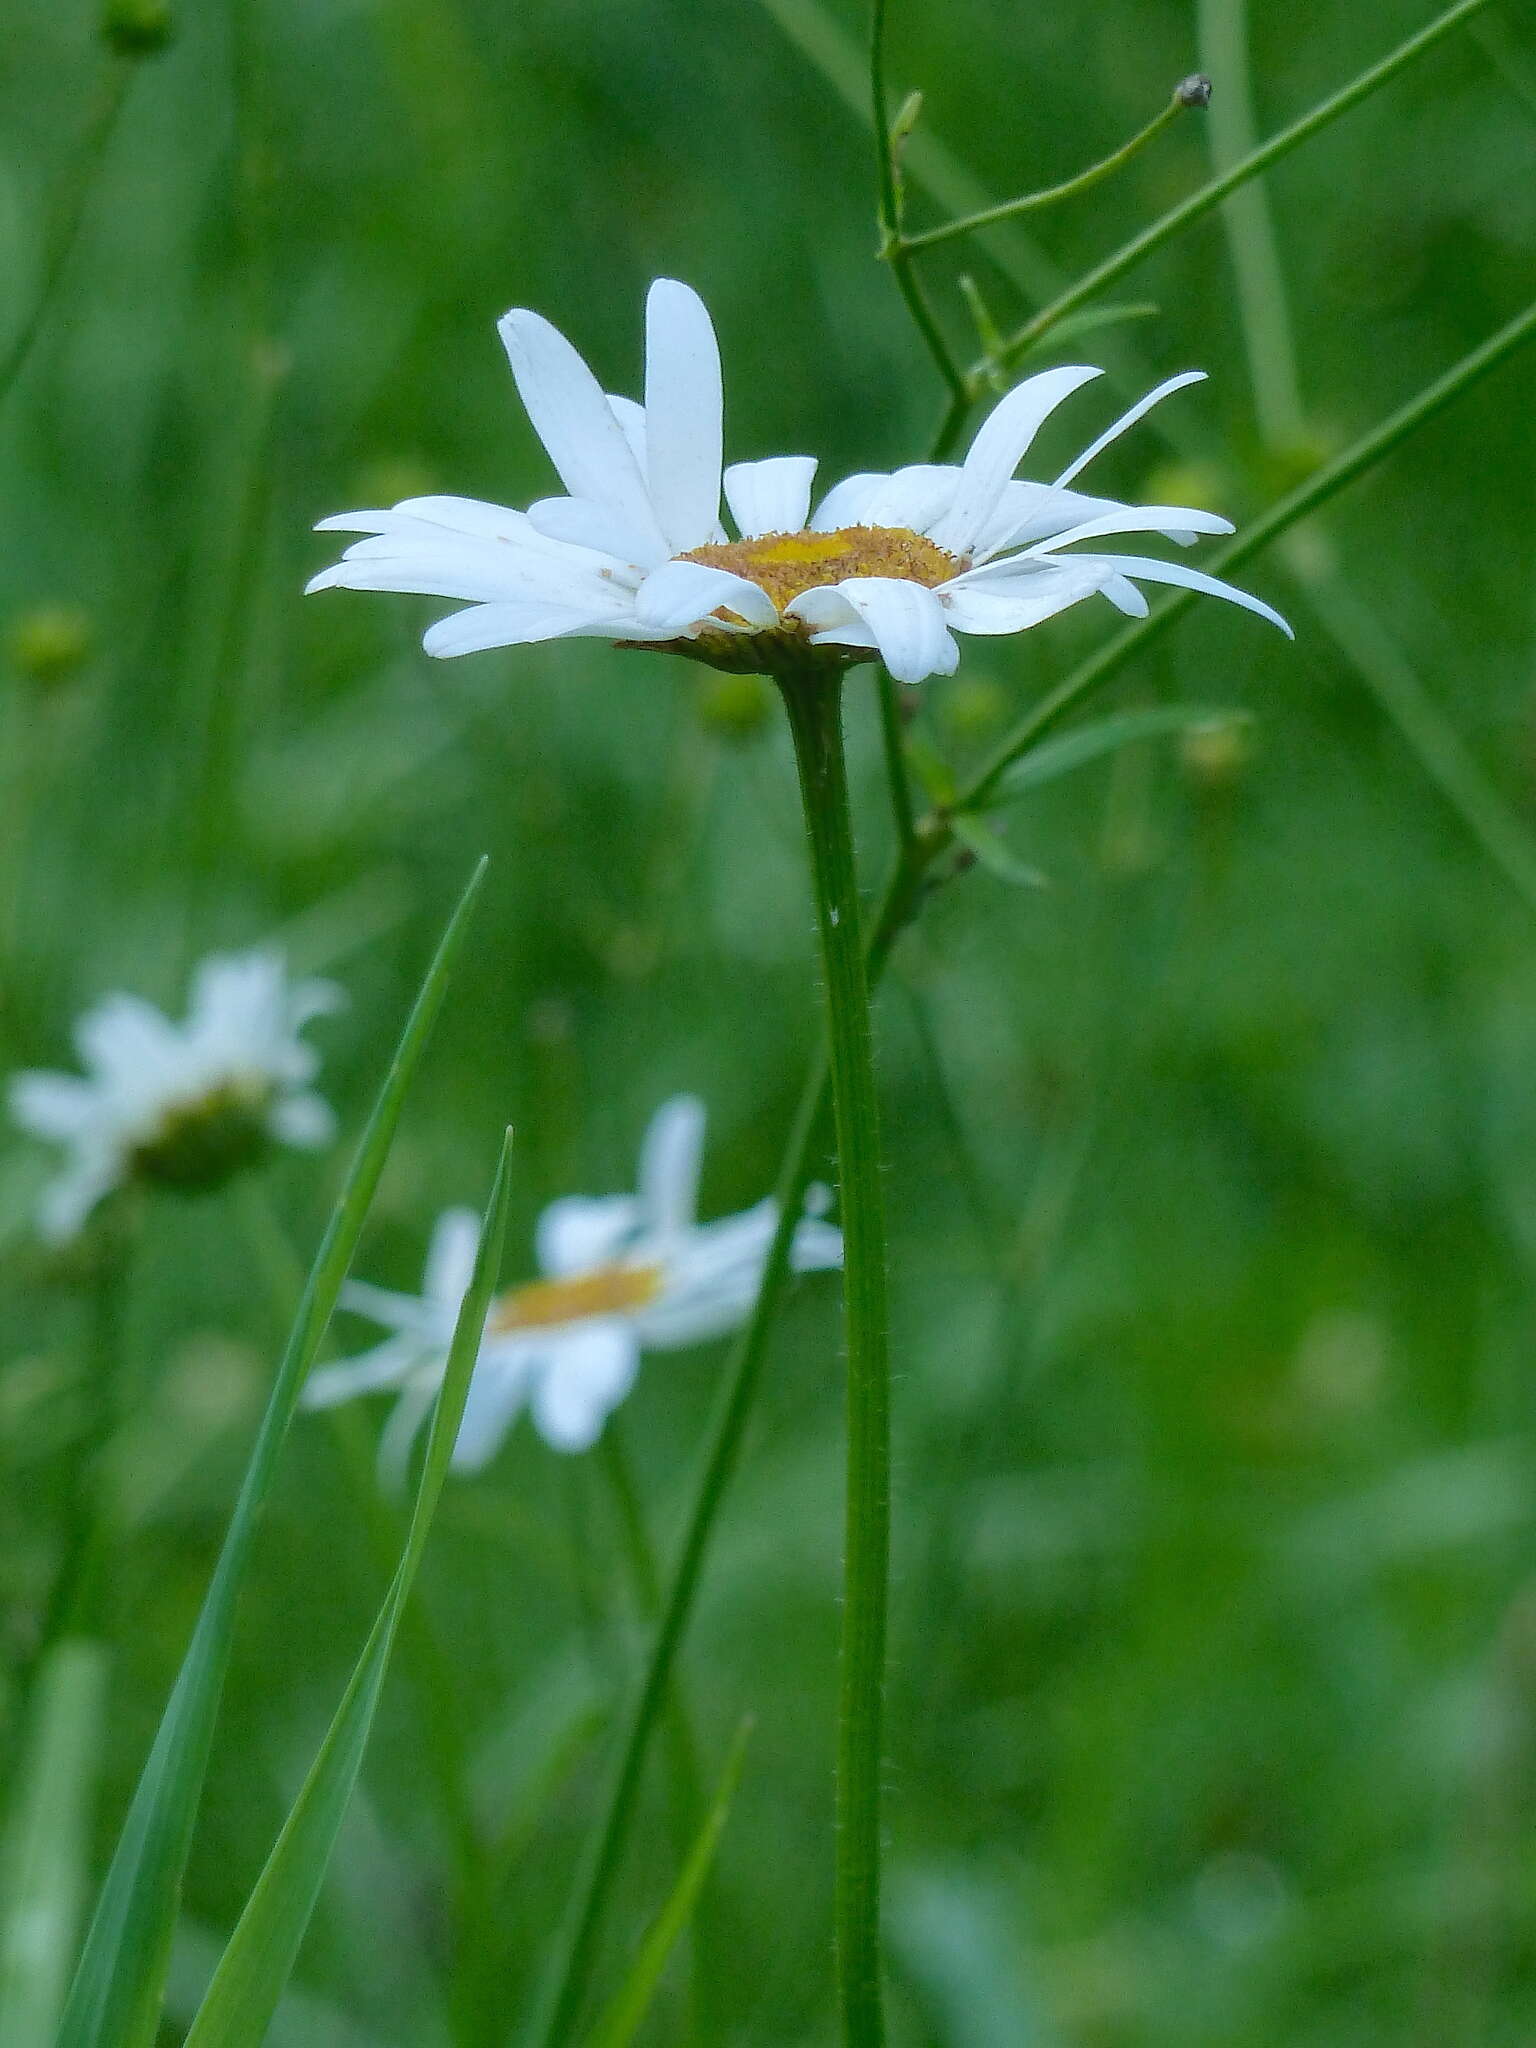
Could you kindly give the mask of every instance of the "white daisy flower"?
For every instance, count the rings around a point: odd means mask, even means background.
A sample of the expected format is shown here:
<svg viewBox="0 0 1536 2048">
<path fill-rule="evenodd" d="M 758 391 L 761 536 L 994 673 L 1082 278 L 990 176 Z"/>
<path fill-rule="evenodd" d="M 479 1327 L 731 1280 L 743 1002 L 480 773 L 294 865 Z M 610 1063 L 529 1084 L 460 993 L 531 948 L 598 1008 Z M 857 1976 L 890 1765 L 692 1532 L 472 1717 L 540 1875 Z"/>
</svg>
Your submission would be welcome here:
<svg viewBox="0 0 1536 2048">
<path fill-rule="evenodd" d="M 341 1005 L 338 987 L 321 979 L 290 982 L 281 953 L 261 950 L 243 954 L 210 956 L 196 969 L 187 1019 L 178 1025 L 142 998 L 120 992 L 106 997 L 81 1016 L 72 1033 L 85 1075 L 30 1070 L 11 1077 L 8 1094 L 13 1121 L 34 1136 L 65 1147 L 66 1165 L 41 1195 L 38 1224 L 44 1237 L 60 1243 L 74 1236 L 102 1197 L 134 1177 L 189 1190 L 217 1186 L 275 1143 L 313 1150 L 334 1136 L 333 1112 L 309 1086 L 319 1070 L 318 1054 L 299 1036 L 306 1022 Z"/>
<path fill-rule="evenodd" d="M 470 601 L 427 631 L 423 645 L 436 656 L 574 636 L 669 648 L 722 669 L 773 673 L 804 662 L 808 645 L 839 667 L 878 658 L 904 683 L 953 672 L 960 656 L 954 635 L 1018 633 L 1097 593 L 1133 617 L 1148 610 L 1139 582 L 1174 584 L 1225 599 L 1291 631 L 1263 601 L 1185 565 L 1086 546 L 1118 535 L 1151 533 L 1186 545 L 1198 535 L 1231 533 L 1231 522 L 1192 508 L 1125 505 L 1068 488 L 1092 459 L 1168 394 L 1203 378 L 1199 371 L 1169 378 L 1120 417 L 1051 483 L 1015 481 L 1015 472 L 1049 414 L 1100 371 L 1082 366 L 1054 368 L 1028 378 L 996 403 L 960 465 L 924 464 L 843 479 L 811 510 L 816 458 L 793 455 L 722 467 L 722 382 L 717 340 L 705 305 L 688 286 L 662 278 L 648 294 L 644 405 L 605 393 L 574 347 L 538 313 L 513 309 L 498 325 L 525 408 L 569 494 L 519 510 L 441 495 L 323 519 L 319 528 L 367 535 L 307 586 L 408 592 Z M 719 519 L 722 487 L 739 537 L 730 540 Z"/>
<path fill-rule="evenodd" d="M 543 1211 L 535 1244 L 543 1277 L 501 1294 L 490 1309 L 452 1462 L 461 1470 L 479 1469 L 492 1458 L 525 1405 L 545 1442 L 566 1453 L 589 1449 L 634 1383 L 643 1351 L 688 1347 L 735 1330 L 751 1312 L 778 1221 L 772 1198 L 740 1214 L 700 1225 L 696 1208 L 705 1112 L 696 1097 L 670 1099 L 655 1113 L 642 1144 L 636 1194 L 562 1198 Z M 303 1399 L 318 1409 L 373 1391 L 394 1391 L 399 1397 L 381 1443 L 380 1464 L 387 1477 L 398 1477 L 441 1381 L 456 1321 L 472 1269 L 480 1221 L 471 1210 L 445 1211 L 434 1230 L 419 1297 L 349 1282 L 342 1303 L 391 1332 L 374 1350 L 312 1373 Z M 796 1229 L 791 1256 L 797 1272 L 839 1267 L 842 1260 L 841 1232 L 812 1214 Z"/>
</svg>

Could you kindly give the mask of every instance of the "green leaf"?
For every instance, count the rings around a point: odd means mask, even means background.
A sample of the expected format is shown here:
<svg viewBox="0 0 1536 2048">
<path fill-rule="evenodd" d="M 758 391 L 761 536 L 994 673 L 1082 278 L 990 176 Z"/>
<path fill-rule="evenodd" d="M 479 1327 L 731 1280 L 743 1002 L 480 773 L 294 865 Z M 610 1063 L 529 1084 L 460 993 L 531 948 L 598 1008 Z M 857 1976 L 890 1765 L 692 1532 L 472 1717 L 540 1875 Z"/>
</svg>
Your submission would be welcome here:
<svg viewBox="0 0 1536 2048">
<path fill-rule="evenodd" d="M 68 1983 L 85 1893 L 91 1804 L 98 1760 L 107 1660 L 105 1646 L 90 1639 L 62 1639 L 45 1655 L 34 1680 L 25 1744 L 0 1860 L 0 2037 L 6 2048 L 52 2048 Z"/>
<path fill-rule="evenodd" d="M 482 859 L 471 878 L 430 966 L 316 1255 L 202 1608 L 104 1881 L 60 2029 L 57 2048 L 150 2048 L 156 2033 L 180 1889 L 206 1768 L 228 1658 L 236 1601 L 285 1436 L 353 1255 L 384 1166 L 409 1086 L 441 1004 L 486 868 Z"/>
<path fill-rule="evenodd" d="M 472 1278 L 460 1309 L 443 1379 L 433 1411 L 427 1451 L 399 1564 L 327 1734 L 242 1914 L 187 2036 L 185 2048 L 260 2048 L 300 1947 L 360 1770 L 394 1643 L 447 1474 L 500 1265 L 510 1185 L 511 1133 L 507 1134 L 483 1225 Z"/>
<path fill-rule="evenodd" d="M 1013 886 L 1037 889 L 1049 887 L 1049 879 L 1043 872 L 1018 859 L 997 834 L 979 818 L 971 814 L 957 813 L 948 820 L 954 836 L 970 851 L 980 865 L 995 876 Z"/>
<path fill-rule="evenodd" d="M 1143 301 L 1086 308 L 1057 322 L 1046 336 L 1016 359 L 1020 361 L 1046 348 L 1061 349 L 1085 336 L 1109 327 L 1158 316 L 1162 309 L 1154 302 Z"/>
<path fill-rule="evenodd" d="M 586 2048 L 628 2048 L 646 2017 L 671 1952 L 688 1925 L 713 1862 L 741 1776 L 752 1724 L 749 1717 L 739 1726 L 711 1802 L 671 1894 L 648 1931 L 621 1986 L 587 2040 Z"/>
<path fill-rule="evenodd" d="M 1038 747 L 1014 762 L 989 794 L 987 809 L 991 810 L 1107 754 L 1139 740 L 1201 728 L 1248 724 L 1247 714 L 1203 706 L 1179 705 L 1126 711 L 1078 727 Z"/>
</svg>

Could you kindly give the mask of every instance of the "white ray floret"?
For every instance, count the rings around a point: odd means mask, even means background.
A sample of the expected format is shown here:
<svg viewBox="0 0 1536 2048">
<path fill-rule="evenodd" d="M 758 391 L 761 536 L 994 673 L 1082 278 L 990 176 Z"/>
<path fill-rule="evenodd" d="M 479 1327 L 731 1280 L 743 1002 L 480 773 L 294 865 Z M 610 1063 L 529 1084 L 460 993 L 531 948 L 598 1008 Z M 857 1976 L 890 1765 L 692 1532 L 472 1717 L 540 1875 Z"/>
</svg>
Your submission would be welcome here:
<svg viewBox="0 0 1536 2048">
<path fill-rule="evenodd" d="M 514 309 L 498 326 L 522 401 L 568 495 L 535 502 L 526 512 L 441 495 L 324 519 L 319 527 L 365 535 L 307 586 L 407 592 L 464 600 L 470 606 L 429 628 L 423 645 L 439 657 L 571 636 L 665 645 L 721 667 L 781 670 L 813 647 L 848 662 L 878 658 L 904 683 L 954 671 L 960 656 L 954 633 L 1019 633 L 1096 594 L 1135 616 L 1147 610 L 1139 582 L 1174 584 L 1231 602 L 1291 632 L 1272 607 L 1223 581 L 1155 558 L 1094 550 L 1058 557 L 1057 549 L 1127 533 L 1151 533 L 1184 546 L 1231 523 L 1190 507 L 1132 507 L 1070 488 L 1085 467 L 1164 398 L 1204 377 L 1193 370 L 1168 378 L 1116 420 L 1049 484 L 1017 479 L 1016 472 L 1048 417 L 1101 372 L 1085 365 L 1054 368 L 1025 379 L 992 407 L 960 465 L 926 464 L 844 478 L 812 509 L 813 457 L 783 456 L 722 467 L 722 383 L 718 345 L 704 304 L 686 285 L 662 278 L 647 298 L 644 404 L 606 394 L 575 348 L 540 314 Z M 719 521 L 722 488 L 739 536 L 731 541 Z"/>
<path fill-rule="evenodd" d="M 736 1329 L 751 1312 L 778 1221 L 771 1198 L 740 1214 L 700 1225 L 696 1211 L 705 1112 L 697 1099 L 682 1095 L 658 1109 L 643 1140 L 635 1194 L 562 1198 L 546 1208 L 537 1226 L 536 1251 L 543 1278 L 502 1294 L 490 1309 L 453 1458 L 458 1469 L 478 1469 L 489 1461 L 524 1408 L 547 1443 L 567 1453 L 588 1449 L 632 1386 L 645 1350 L 685 1348 Z M 314 1372 L 304 1394 L 306 1405 L 324 1408 L 366 1393 L 392 1390 L 398 1398 L 380 1446 L 384 1476 L 397 1478 L 442 1380 L 453 1330 L 470 1279 L 479 1227 L 473 1212 L 456 1208 L 441 1215 L 433 1235 L 419 1296 L 350 1283 L 343 1303 L 390 1333 L 371 1351 Z M 797 1225 L 791 1250 L 794 1269 L 803 1272 L 841 1266 L 841 1234 L 810 1213 Z"/>
<path fill-rule="evenodd" d="M 280 952 L 261 950 L 208 957 L 195 971 L 186 1021 L 178 1024 L 137 995 L 109 994 L 80 1017 L 73 1034 L 83 1074 L 31 1070 L 11 1076 L 8 1093 L 11 1116 L 22 1129 L 65 1150 L 65 1165 L 40 1198 L 39 1228 L 54 1243 L 72 1238 L 105 1195 L 135 1176 L 187 1186 L 213 1185 L 269 1141 L 305 1149 L 321 1148 L 335 1135 L 332 1111 L 310 1085 L 319 1071 L 319 1055 L 300 1035 L 307 1022 L 340 1006 L 341 990 L 322 980 L 290 981 Z"/>
</svg>

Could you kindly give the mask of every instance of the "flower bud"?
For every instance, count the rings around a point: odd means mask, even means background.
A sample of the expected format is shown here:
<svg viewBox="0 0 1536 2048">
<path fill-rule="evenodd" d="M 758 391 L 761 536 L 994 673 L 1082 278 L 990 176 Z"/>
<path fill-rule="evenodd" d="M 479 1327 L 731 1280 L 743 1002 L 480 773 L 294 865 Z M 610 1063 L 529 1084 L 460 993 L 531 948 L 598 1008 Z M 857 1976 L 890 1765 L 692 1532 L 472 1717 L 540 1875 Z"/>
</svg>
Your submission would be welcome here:
<svg viewBox="0 0 1536 2048">
<path fill-rule="evenodd" d="M 160 53 L 173 40 L 175 25 L 169 0 L 106 0 L 100 20 L 100 31 L 104 39 L 117 54 L 129 58 L 143 58 Z"/>
<path fill-rule="evenodd" d="M 6 653 L 11 664 L 27 679 L 44 687 L 62 683 L 78 671 L 90 654 L 93 638 L 89 615 L 81 608 L 60 604 L 35 607 L 16 617 L 6 637 Z"/>
<path fill-rule="evenodd" d="M 1203 109 L 1209 106 L 1213 91 L 1212 80 L 1203 74 L 1190 74 L 1180 81 L 1174 90 L 1173 98 L 1181 107 L 1193 109 Z"/>
<path fill-rule="evenodd" d="M 263 1157 L 270 1144 L 269 1112 L 272 1090 L 263 1077 L 257 1077 L 254 1087 L 231 1081 L 166 1110 L 157 1129 L 132 1150 L 132 1170 L 144 1179 L 178 1191 L 193 1192 L 216 1188 Z"/>
</svg>

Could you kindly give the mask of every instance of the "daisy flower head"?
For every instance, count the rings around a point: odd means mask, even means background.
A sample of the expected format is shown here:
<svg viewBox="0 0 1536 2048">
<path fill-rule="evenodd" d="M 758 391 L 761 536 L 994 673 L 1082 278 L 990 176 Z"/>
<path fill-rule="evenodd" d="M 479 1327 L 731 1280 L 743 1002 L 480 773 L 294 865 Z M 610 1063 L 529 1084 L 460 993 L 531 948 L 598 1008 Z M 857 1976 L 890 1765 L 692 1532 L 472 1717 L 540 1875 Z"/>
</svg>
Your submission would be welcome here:
<svg viewBox="0 0 1536 2048">
<path fill-rule="evenodd" d="M 777 1225 L 777 1207 L 771 1198 L 741 1213 L 701 1224 L 696 1213 L 705 1113 L 698 1099 L 682 1095 L 661 1105 L 644 1134 L 635 1193 L 561 1198 L 545 1209 L 536 1230 L 536 1251 L 541 1277 L 502 1293 L 489 1311 L 452 1462 L 459 1470 L 479 1470 L 493 1457 L 524 1407 L 549 1446 L 572 1454 L 589 1449 L 635 1382 L 643 1352 L 689 1347 L 739 1327 L 751 1311 Z M 350 1282 L 342 1303 L 390 1332 L 372 1351 L 313 1372 L 305 1391 L 305 1405 L 321 1409 L 376 1390 L 396 1393 L 396 1404 L 380 1445 L 381 1471 L 397 1478 L 441 1383 L 455 1324 L 470 1280 L 480 1223 L 472 1211 L 452 1208 L 441 1216 L 433 1234 L 419 1296 Z M 792 1263 L 801 1272 L 839 1267 L 842 1260 L 841 1233 L 809 1212 L 793 1234 Z"/>
<path fill-rule="evenodd" d="M 364 535 L 307 587 L 409 592 L 467 601 L 425 633 L 425 650 L 439 656 L 562 638 L 597 637 L 628 647 L 664 648 L 728 671 L 779 674 L 817 664 L 836 670 L 878 658 L 903 683 L 953 672 L 960 658 L 955 633 L 995 636 L 1023 631 L 1096 594 L 1133 617 L 1148 611 L 1140 583 L 1172 584 L 1222 598 L 1291 631 L 1263 601 L 1184 564 L 1097 546 L 1119 535 L 1151 534 L 1187 546 L 1200 535 L 1231 533 L 1231 522 L 1192 507 L 1126 505 L 1070 487 L 1091 461 L 1160 400 L 1204 375 L 1193 371 L 1166 380 L 1116 420 L 1051 482 L 1020 481 L 1014 473 L 1055 408 L 1102 373 L 1088 366 L 1055 367 L 1027 378 L 995 403 L 960 464 L 924 464 L 843 478 L 812 506 L 816 458 L 797 454 L 723 466 L 722 375 L 716 335 L 703 301 L 684 283 L 659 279 L 647 297 L 644 403 L 606 393 L 574 347 L 537 312 L 514 309 L 498 325 L 521 400 L 567 492 L 518 510 L 448 495 L 408 499 L 390 509 L 337 514 L 319 527 Z M 736 537 L 720 521 L 722 489 Z"/>
<path fill-rule="evenodd" d="M 100 1200 L 133 1179 L 184 1190 L 215 1188 L 278 1144 L 314 1150 L 334 1136 L 333 1112 L 312 1088 L 320 1058 L 301 1035 L 305 1023 L 340 1006 L 341 990 L 325 980 L 290 980 L 280 952 L 259 950 L 241 954 L 208 956 L 195 971 L 187 1017 L 177 1024 L 147 1001 L 124 992 L 108 995 L 79 1017 L 73 1035 L 83 1074 L 27 1070 L 11 1077 L 8 1094 L 12 1118 L 24 1131 L 65 1149 L 65 1164 L 40 1197 L 39 1226 L 44 1237 L 59 1244 L 75 1236 Z"/>
</svg>

